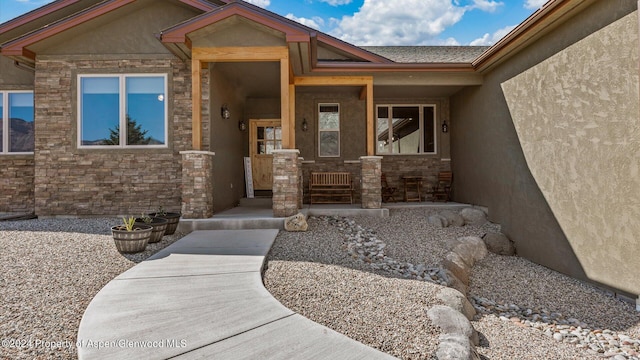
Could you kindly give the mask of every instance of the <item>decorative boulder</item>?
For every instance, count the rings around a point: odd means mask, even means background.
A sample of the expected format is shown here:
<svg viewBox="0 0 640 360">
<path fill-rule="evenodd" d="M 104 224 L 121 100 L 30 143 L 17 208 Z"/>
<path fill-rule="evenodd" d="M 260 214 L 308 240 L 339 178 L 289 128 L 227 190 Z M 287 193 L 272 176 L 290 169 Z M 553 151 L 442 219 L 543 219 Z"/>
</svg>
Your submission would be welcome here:
<svg viewBox="0 0 640 360">
<path fill-rule="evenodd" d="M 460 238 L 459 237 L 460 243 L 454 247 L 453 247 L 452 251 L 458 254 L 470 267 L 474 266 L 476 262 L 485 258 L 488 252 L 485 244 L 481 238 L 473 236 L 464 237 Z"/>
<path fill-rule="evenodd" d="M 466 285 L 470 284 L 469 283 L 469 277 L 471 270 L 470 265 L 466 263 L 460 255 L 455 252 L 449 252 L 441 262 L 441 267 L 449 271 L 456 277 Z"/>
<path fill-rule="evenodd" d="M 450 227 L 451 226 L 455 226 L 459 227 L 464 225 L 465 221 L 463 217 L 459 214 L 455 212 L 451 211 L 441 211 L 440 216 L 444 217 L 447 221 Z"/>
<path fill-rule="evenodd" d="M 450 271 L 446 269 L 441 269 L 437 275 L 446 283 L 448 287 L 450 287 L 458 291 L 463 294 L 466 294 L 468 290 L 468 286 L 465 284 Z"/>
<path fill-rule="evenodd" d="M 308 224 L 305 217 L 301 212 L 297 214 L 286 218 L 284 222 L 284 227 L 286 231 L 294 232 L 301 231 L 307 231 L 308 227 Z"/>
<path fill-rule="evenodd" d="M 437 215 L 432 215 L 428 217 L 428 224 L 439 228 L 443 228 L 448 226 L 448 222 L 447 221 L 443 216 Z"/>
<path fill-rule="evenodd" d="M 467 317 L 471 321 L 476 314 L 476 310 L 466 297 L 462 293 L 455 289 L 447 287 L 443 287 L 436 294 L 437 298 L 441 300 L 445 305 L 450 307 L 461 313 Z"/>
<path fill-rule="evenodd" d="M 477 345 L 479 344 L 479 336 L 467 318 L 461 313 L 448 306 L 440 305 L 435 305 L 427 311 L 427 314 L 432 323 L 441 329 L 442 334 L 452 334 L 462 335 L 471 341 L 472 344 Z"/>
<path fill-rule="evenodd" d="M 459 213 L 464 219 L 466 225 L 470 225 L 479 226 L 484 225 L 487 221 L 486 214 L 482 210 L 474 208 L 465 208 Z"/>
<path fill-rule="evenodd" d="M 456 334 L 444 334 L 439 336 L 439 345 L 436 354 L 436 358 L 439 360 L 480 360 L 481 358 L 473 345 L 464 335 Z"/>
<path fill-rule="evenodd" d="M 483 238 L 484 243 L 489 251 L 496 254 L 501 255 L 513 256 L 515 253 L 515 247 L 512 241 L 505 235 L 501 233 L 487 233 Z"/>
</svg>

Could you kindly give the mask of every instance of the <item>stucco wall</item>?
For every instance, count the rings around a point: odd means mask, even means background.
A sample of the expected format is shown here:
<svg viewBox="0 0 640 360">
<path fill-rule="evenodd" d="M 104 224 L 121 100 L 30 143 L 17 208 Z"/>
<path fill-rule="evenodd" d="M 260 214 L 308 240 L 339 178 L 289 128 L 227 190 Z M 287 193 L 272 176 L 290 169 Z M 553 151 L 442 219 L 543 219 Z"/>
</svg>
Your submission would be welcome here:
<svg viewBox="0 0 640 360">
<path fill-rule="evenodd" d="M 180 151 L 191 150 L 191 72 L 189 67 L 179 60 L 73 60 L 50 58 L 36 62 L 35 117 L 35 164 L 35 209 L 37 215 L 78 215 L 129 214 L 134 215 L 162 206 L 166 209 L 176 211 L 181 207 L 181 161 Z M 167 149 L 77 149 L 77 75 L 89 73 L 127 73 L 150 72 L 168 74 L 169 89 L 168 93 L 169 145 Z"/>
<path fill-rule="evenodd" d="M 14 90 L 18 89 L 25 90 L 33 90 L 33 85 L 34 73 L 30 71 L 17 68 L 14 64 L 14 61 L 3 56 L 0 56 L 0 90 Z"/>
<path fill-rule="evenodd" d="M 564 96 L 563 120 L 577 119 L 579 115 L 573 106 L 581 103 L 586 92 L 595 91 L 584 100 L 600 97 L 602 86 L 595 88 L 590 79 L 600 79 L 599 57 L 592 53 L 586 52 L 580 41 L 593 35 L 595 40 L 607 36 L 607 27 L 634 11 L 638 5 L 632 0 L 597 1 L 583 11 L 485 75 L 483 85 L 464 89 L 452 97 L 452 150 L 455 200 L 487 206 L 491 220 L 501 224 L 504 232 L 516 242 L 519 255 L 538 263 L 575 277 L 601 283 L 612 288 L 638 294 L 640 288 L 625 282 L 616 274 L 604 268 L 595 268 L 584 256 L 584 252 L 614 259 L 620 251 L 595 239 L 599 233 L 591 233 L 589 238 L 576 240 L 572 234 L 566 234 L 558 222 L 561 218 L 550 205 L 533 175 L 520 142 L 528 146 L 533 142 L 553 140 L 559 138 L 519 138 L 514 121 L 535 123 L 547 121 L 546 126 L 553 127 L 558 125 L 558 119 L 533 117 L 533 111 L 518 120 L 512 119 L 501 84 L 557 54 L 560 60 L 572 53 L 583 59 L 571 69 L 572 82 L 566 84 L 561 81 L 543 89 L 535 82 L 527 83 L 530 95 L 514 97 L 511 102 L 529 103 L 536 109 L 536 115 L 545 115 L 558 110 L 558 99 L 550 100 L 553 94 Z M 552 172 L 560 167 L 565 151 L 563 146 L 556 144 L 553 158 L 545 160 L 545 172 Z M 562 173 L 553 176 L 564 176 L 565 192 L 575 191 L 571 182 L 572 168 L 561 168 Z M 580 83 L 586 87 L 576 95 L 552 88 L 572 87 Z M 568 69 L 546 67 L 548 77 L 559 76 L 560 81 L 566 79 L 560 72 Z M 637 102 L 637 80 L 635 90 L 626 89 L 624 96 L 632 102 Z M 616 41 L 608 46 L 614 57 L 620 54 L 622 43 Z M 615 116 L 616 111 L 611 103 L 597 111 Z M 583 216 L 589 216 L 593 203 L 579 210 Z M 561 138 L 560 143 L 572 144 L 572 138 Z M 539 103 L 539 98 L 554 104 L 550 109 L 546 103 Z M 614 266 L 625 267 L 633 264 L 618 262 Z M 566 125 L 574 129 L 577 124 L 566 121 Z M 580 112 L 588 107 L 583 104 L 577 108 Z M 610 204 L 609 199 L 600 198 L 599 201 Z M 624 72 L 637 71 L 637 61 L 635 67 Z M 590 174 L 588 181 L 599 174 Z M 602 140 L 609 136 L 605 130 Z M 616 154 L 621 158 L 630 154 Z M 546 149 L 535 149 L 546 154 Z M 549 166 L 555 159 L 560 162 Z M 541 89 L 539 94 L 532 89 Z"/>
<path fill-rule="evenodd" d="M 245 153 L 244 138 L 248 136 L 248 131 L 240 132 L 237 122 L 243 118 L 243 98 L 241 94 L 241 89 L 237 89 L 229 79 L 214 66 L 211 66 L 211 97 L 210 101 L 211 115 L 210 119 L 211 129 L 210 133 L 211 139 L 210 149 L 216 154 L 213 160 L 213 185 L 214 213 L 236 206 L 244 194 L 245 190 L 243 157 Z M 230 119 L 222 119 L 220 109 L 223 104 L 227 104 L 231 114 Z"/>
<path fill-rule="evenodd" d="M 634 293 L 640 293 L 640 281 L 635 272 L 640 253 L 637 237 L 640 233 L 640 134 L 638 99 L 638 15 L 632 13 L 504 83 L 503 89 L 528 166 L 589 278 Z"/>
</svg>

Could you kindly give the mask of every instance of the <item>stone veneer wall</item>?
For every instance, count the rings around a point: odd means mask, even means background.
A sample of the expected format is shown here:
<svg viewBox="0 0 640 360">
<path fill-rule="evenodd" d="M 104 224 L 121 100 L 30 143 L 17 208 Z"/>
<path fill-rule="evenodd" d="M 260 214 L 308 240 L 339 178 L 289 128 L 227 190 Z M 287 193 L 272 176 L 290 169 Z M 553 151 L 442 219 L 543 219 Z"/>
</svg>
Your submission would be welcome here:
<svg viewBox="0 0 640 360">
<path fill-rule="evenodd" d="M 36 64 L 35 95 L 35 211 L 37 215 L 98 215 L 137 214 L 162 206 L 172 212 L 181 208 L 181 160 L 180 151 L 191 149 L 191 74 L 189 66 L 178 60 L 156 59 L 82 60 L 66 59 L 52 56 L 39 58 Z M 95 73 L 143 73 L 168 73 L 169 128 L 168 135 L 169 143 L 167 149 L 77 149 L 77 75 Z"/>
<path fill-rule="evenodd" d="M 33 156 L 29 155 L 9 155 L 0 157 L 0 212 L 34 212 L 34 163 Z"/>
<path fill-rule="evenodd" d="M 403 183 L 402 176 L 421 176 L 424 178 L 423 183 L 423 191 L 425 191 L 437 183 L 437 176 L 440 171 L 451 171 L 451 161 L 445 161 L 435 157 L 415 156 L 397 156 L 384 156 L 382 160 L 382 171 L 386 176 L 388 185 L 397 189 L 395 196 L 397 201 L 403 201 L 403 191 L 404 187 Z M 455 181 L 455 173 L 454 175 L 454 183 Z"/>
<path fill-rule="evenodd" d="M 181 212 L 183 218 L 195 219 L 210 218 L 213 214 L 213 181 L 212 183 L 214 153 L 202 151 L 185 151 L 180 153 L 183 157 L 182 164 L 182 208 Z"/>
<path fill-rule="evenodd" d="M 299 156 L 299 151 L 296 149 L 290 149 L 288 150 L 275 150 L 273 153 L 273 212 L 275 217 L 285 217 L 295 215 L 299 209 L 299 176 L 300 172 L 298 167 L 300 163 Z"/>
</svg>

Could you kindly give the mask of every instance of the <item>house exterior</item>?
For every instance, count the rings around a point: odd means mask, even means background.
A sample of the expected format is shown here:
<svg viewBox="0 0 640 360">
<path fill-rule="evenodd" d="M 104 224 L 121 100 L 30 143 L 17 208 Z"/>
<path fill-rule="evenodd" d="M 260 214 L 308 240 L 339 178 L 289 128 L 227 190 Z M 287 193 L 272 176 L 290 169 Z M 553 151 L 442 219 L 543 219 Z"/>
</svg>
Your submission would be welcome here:
<svg viewBox="0 0 640 360">
<path fill-rule="evenodd" d="M 638 4 L 631 0 L 551 0 L 493 47 L 357 47 L 247 3 L 227 0 L 58 0 L 0 26 L 0 104 L 2 111 L 0 211 L 32 211 L 41 216 L 134 214 L 161 206 L 182 212 L 185 218 L 204 218 L 235 205 L 246 195 L 244 158 L 250 157 L 254 190 L 272 190 L 276 216 L 294 214 L 305 200 L 310 171 L 348 171 L 353 175 L 357 201 L 365 208 L 380 207 L 380 172 L 386 173 L 389 185 L 401 188 L 402 175 L 418 175 L 433 183 L 439 171 L 454 171 L 453 200 L 488 207 L 489 215 L 517 245 L 519 255 L 559 271 L 633 297 L 640 294 L 634 263 L 639 256 L 640 206 L 638 102 Z"/>
</svg>

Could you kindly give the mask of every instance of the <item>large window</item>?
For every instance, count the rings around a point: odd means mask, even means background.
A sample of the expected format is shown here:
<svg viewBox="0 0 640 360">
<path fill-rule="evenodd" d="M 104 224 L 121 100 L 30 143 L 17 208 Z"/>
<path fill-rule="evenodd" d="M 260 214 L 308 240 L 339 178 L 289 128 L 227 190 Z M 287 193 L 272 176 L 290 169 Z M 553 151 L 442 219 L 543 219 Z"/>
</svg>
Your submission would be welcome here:
<svg viewBox="0 0 640 360">
<path fill-rule="evenodd" d="M 319 157 L 340 157 L 340 121 L 339 104 L 319 104 L 318 129 L 319 143 Z"/>
<path fill-rule="evenodd" d="M 436 128 L 435 105 L 379 105 L 377 109 L 377 154 L 436 154 Z"/>
<path fill-rule="evenodd" d="M 32 91 L 0 91 L 0 153 L 4 154 L 11 153 L 32 153 L 34 149 L 34 97 Z"/>
<path fill-rule="evenodd" d="M 80 147 L 166 147 L 167 141 L 167 79 L 165 75 L 79 75 L 78 90 L 79 97 L 78 104 L 79 124 L 78 139 Z"/>
</svg>

